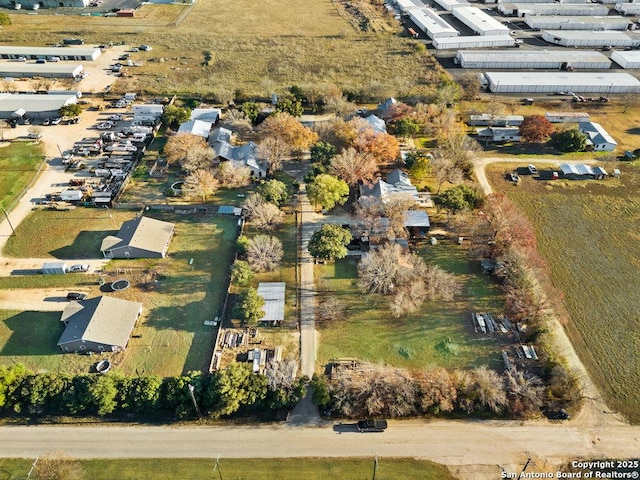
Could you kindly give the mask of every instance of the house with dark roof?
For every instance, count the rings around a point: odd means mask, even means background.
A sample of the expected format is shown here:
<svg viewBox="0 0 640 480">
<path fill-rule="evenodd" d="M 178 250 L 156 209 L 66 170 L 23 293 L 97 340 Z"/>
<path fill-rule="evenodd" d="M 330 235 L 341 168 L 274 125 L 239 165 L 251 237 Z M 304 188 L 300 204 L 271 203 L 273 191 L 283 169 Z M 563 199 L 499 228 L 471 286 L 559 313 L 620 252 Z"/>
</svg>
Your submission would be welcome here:
<svg viewBox="0 0 640 480">
<path fill-rule="evenodd" d="M 174 230 L 174 224 L 142 216 L 124 222 L 117 236 L 107 236 L 102 240 L 101 251 L 105 258 L 165 258 Z"/>
<path fill-rule="evenodd" d="M 419 198 L 418 192 L 416 187 L 412 185 L 408 175 L 400 169 L 395 169 L 388 174 L 386 178 L 386 182 L 380 179 L 371 185 L 364 184 L 360 186 L 360 196 L 373 196 L 378 198 L 383 202 L 388 201 L 391 197 L 398 196 L 406 196 L 411 198 L 418 202 Z"/>
<path fill-rule="evenodd" d="M 80 302 L 75 301 L 68 304 L 62 313 L 61 320 L 65 325 L 65 329 L 58 342 L 58 346 L 65 352 L 81 352 L 85 351 L 100 352 L 110 352 L 121 351 L 126 348 L 131 334 L 142 311 L 142 304 L 106 296 L 102 296 Z"/>
<path fill-rule="evenodd" d="M 267 163 L 258 158 L 258 146 L 252 141 L 236 146 L 232 145 L 232 131 L 224 128 L 215 128 L 209 137 L 209 143 L 215 153 L 215 161 L 226 161 L 235 162 L 250 168 L 253 176 L 257 178 L 266 178 L 268 171 Z"/>
</svg>

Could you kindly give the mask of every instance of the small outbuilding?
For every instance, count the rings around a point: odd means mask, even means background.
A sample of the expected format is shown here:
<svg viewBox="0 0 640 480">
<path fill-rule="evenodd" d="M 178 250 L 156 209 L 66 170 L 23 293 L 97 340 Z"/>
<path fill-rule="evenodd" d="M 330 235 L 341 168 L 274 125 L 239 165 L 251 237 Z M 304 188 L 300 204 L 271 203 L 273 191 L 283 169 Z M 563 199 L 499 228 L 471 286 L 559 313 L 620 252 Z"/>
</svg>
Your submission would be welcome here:
<svg viewBox="0 0 640 480">
<path fill-rule="evenodd" d="M 142 311 L 142 304 L 106 296 L 101 296 L 89 300 L 70 302 L 65 308 L 60 319 L 65 325 L 65 329 L 58 342 L 58 346 L 65 352 L 112 352 L 121 351 L 126 348 L 131 334 Z"/>
<path fill-rule="evenodd" d="M 108 236 L 102 241 L 101 250 L 105 258 L 165 258 L 174 230 L 174 224 L 142 216 L 124 222 L 117 236 Z"/>
<path fill-rule="evenodd" d="M 211 122 L 199 120 L 192 120 L 185 122 L 180 125 L 177 133 L 179 134 L 184 133 L 202 137 L 206 140 L 208 138 L 213 124 Z"/>
<path fill-rule="evenodd" d="M 519 142 L 521 139 L 520 131 L 518 127 L 476 127 L 476 132 L 478 141 L 487 142 Z"/>
<path fill-rule="evenodd" d="M 261 282 L 258 286 L 257 293 L 264 298 L 265 302 L 264 308 L 265 314 L 262 318 L 257 321 L 260 323 L 270 323 L 275 326 L 281 324 L 284 319 L 286 282 Z"/>
<path fill-rule="evenodd" d="M 545 117 L 549 122 L 554 123 L 570 123 L 589 122 L 590 118 L 589 113 L 583 112 L 546 112 Z"/>
</svg>

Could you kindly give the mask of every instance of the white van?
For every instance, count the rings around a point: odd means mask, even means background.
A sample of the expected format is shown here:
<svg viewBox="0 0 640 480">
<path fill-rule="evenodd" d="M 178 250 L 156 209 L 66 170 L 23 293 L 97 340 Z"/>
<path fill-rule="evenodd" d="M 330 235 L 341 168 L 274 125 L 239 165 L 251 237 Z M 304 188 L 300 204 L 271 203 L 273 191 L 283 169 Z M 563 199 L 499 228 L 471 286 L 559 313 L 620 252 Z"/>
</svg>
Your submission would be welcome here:
<svg viewBox="0 0 640 480">
<path fill-rule="evenodd" d="M 61 61 L 60 57 L 54 56 L 52 57 L 47 61 L 52 62 L 59 62 Z"/>
</svg>

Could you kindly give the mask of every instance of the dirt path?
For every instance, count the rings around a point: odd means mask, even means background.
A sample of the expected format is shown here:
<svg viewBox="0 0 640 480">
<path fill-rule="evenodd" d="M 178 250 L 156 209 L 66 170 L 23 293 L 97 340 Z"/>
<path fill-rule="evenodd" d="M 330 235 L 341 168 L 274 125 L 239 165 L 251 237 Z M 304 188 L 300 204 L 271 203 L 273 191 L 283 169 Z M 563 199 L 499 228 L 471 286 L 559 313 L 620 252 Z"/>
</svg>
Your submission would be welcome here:
<svg viewBox="0 0 640 480">
<path fill-rule="evenodd" d="M 22 289 L 0 290 L 0 310 L 40 311 L 62 311 L 68 303 L 66 296 L 70 290 L 88 292 L 88 289 L 49 288 L 45 289 Z"/>
<path fill-rule="evenodd" d="M 626 424 L 625 418 L 621 415 L 610 410 L 581 360 L 578 356 L 565 330 L 552 311 L 550 317 L 548 328 L 553 340 L 554 350 L 566 359 L 571 370 L 576 373 L 583 387 L 582 395 L 585 400 L 584 406 L 580 412 L 570 423 L 571 425 L 588 426 L 613 426 Z M 573 164 L 586 163 L 596 163 L 596 160 L 575 160 L 571 161 L 549 158 L 519 158 L 515 159 L 498 157 L 478 158 L 474 163 L 474 172 L 477 180 L 486 195 L 492 194 L 493 190 L 486 176 L 486 166 L 492 163 L 511 163 L 523 165 L 531 164 L 548 164 L 569 163 Z"/>
</svg>

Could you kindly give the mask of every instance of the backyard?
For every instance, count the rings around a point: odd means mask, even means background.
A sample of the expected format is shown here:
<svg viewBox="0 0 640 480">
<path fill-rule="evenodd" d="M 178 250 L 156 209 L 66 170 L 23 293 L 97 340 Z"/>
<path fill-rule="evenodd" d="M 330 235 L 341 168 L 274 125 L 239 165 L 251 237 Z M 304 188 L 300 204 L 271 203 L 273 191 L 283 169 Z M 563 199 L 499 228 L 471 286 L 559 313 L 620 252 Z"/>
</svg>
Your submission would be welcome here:
<svg viewBox="0 0 640 480">
<path fill-rule="evenodd" d="M 31 142 L 15 141 L 10 143 L 2 143 L 0 150 L 0 171 L 3 173 L 0 176 L 0 207 L 10 211 L 12 205 L 21 195 L 24 190 L 34 177 L 43 161 L 43 153 L 41 148 L 38 144 Z"/>
<path fill-rule="evenodd" d="M 640 259 L 636 246 L 639 238 L 640 226 L 640 169 L 637 164 L 617 163 L 622 173 L 621 179 L 573 181 L 569 180 L 541 181 L 528 177 L 523 178 L 520 186 L 515 187 L 504 180 L 503 173 L 513 167 L 494 163 L 488 171 L 489 179 L 496 190 L 506 193 L 525 213 L 535 226 L 539 249 L 550 265 L 552 281 L 560 296 L 564 294 L 564 303 L 570 319 L 565 325 L 579 356 L 586 366 L 612 409 L 621 412 L 635 423 L 640 422 L 640 371 L 637 367 L 640 342 L 637 332 L 637 324 L 640 317 L 638 270 Z"/>
<path fill-rule="evenodd" d="M 420 254 L 427 263 L 433 263 L 458 276 L 463 285 L 463 294 L 451 303 L 426 302 L 418 314 L 398 319 L 391 317 L 385 297 L 377 294 L 362 294 L 358 287 L 357 261 L 348 257 L 330 264 L 316 266 L 316 284 L 322 295 L 334 295 L 346 305 L 345 318 L 329 321 L 320 325 L 320 343 L 318 364 L 323 365 L 336 358 L 353 358 L 415 370 L 431 366 L 464 367 L 487 365 L 492 368 L 502 369 L 500 351 L 502 339 L 475 334 L 472 328 L 470 317 L 471 311 L 484 311 L 496 314 L 501 313 L 503 303 L 499 287 L 489 277 L 482 274 L 479 264 L 468 259 L 466 248 L 446 240 L 434 245 L 420 244 Z"/>
<path fill-rule="evenodd" d="M 207 370 L 216 332 L 203 323 L 220 314 L 225 293 L 228 271 L 235 249 L 236 219 L 211 216 L 184 216 L 151 212 L 150 216 L 176 223 L 176 231 L 166 259 L 151 259 L 112 260 L 106 267 L 102 277 L 106 285 L 119 278 L 126 278 L 131 281 L 133 287 L 121 292 L 108 293 L 113 296 L 143 303 L 144 310 L 142 320 L 135 329 L 126 352 L 112 355 L 115 364 L 125 374 L 155 374 L 163 376 L 178 375 L 191 370 Z M 4 312 L 0 332 L 0 363 L 21 362 L 35 370 L 60 368 L 74 373 L 85 372 L 94 361 L 89 357 L 60 354 L 56 345 L 57 340 L 62 331 L 58 314 L 34 312 Z M 105 236 L 116 232 L 122 220 L 133 217 L 133 212 L 112 211 L 113 218 L 104 218 L 105 212 L 91 209 L 79 209 L 69 212 L 35 212 L 20 225 L 23 233 L 36 231 L 41 222 L 50 222 L 49 232 L 60 232 L 50 244 L 41 241 L 39 236 L 23 235 L 18 232 L 12 253 L 43 255 L 64 251 L 70 255 L 81 256 L 83 251 L 99 251 L 100 240 Z M 91 297 L 109 289 L 98 286 L 98 275 L 91 275 Z M 21 277 L 22 288 L 28 288 L 31 277 Z M 40 276 L 33 276 L 34 287 L 40 283 Z M 34 342 L 32 332 L 38 333 L 38 341 Z M 29 238 L 33 239 L 33 247 L 29 250 Z M 76 239 L 83 236 L 82 243 Z"/>
</svg>

